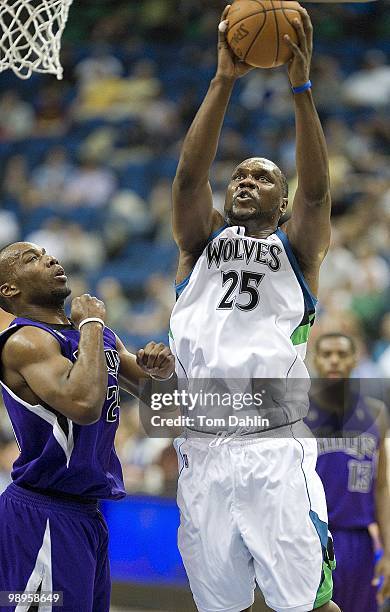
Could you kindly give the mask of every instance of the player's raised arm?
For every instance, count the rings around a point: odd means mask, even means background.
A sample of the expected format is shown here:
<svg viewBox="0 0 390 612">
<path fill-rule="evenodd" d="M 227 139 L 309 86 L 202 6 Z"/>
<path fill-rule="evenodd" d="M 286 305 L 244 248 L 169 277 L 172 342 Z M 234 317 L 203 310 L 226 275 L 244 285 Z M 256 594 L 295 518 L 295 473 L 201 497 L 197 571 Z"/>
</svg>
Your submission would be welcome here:
<svg viewBox="0 0 390 612">
<path fill-rule="evenodd" d="M 77 359 L 74 364 L 62 355 L 59 344 L 47 331 L 34 327 L 24 327 L 13 334 L 6 342 L 2 355 L 3 367 L 13 381 L 19 384 L 23 382 L 40 400 L 76 423 L 82 425 L 92 424 L 100 418 L 107 390 L 107 370 L 104 352 L 102 323 L 94 322 L 85 323 L 81 328 Z M 72 301 L 72 319 L 76 327 L 84 319 L 94 317 L 105 320 L 105 308 L 102 302 L 88 295 L 84 295 Z"/>
<path fill-rule="evenodd" d="M 294 44 L 288 36 L 284 38 L 294 54 L 288 69 L 291 85 L 295 90 L 294 96 L 296 128 L 296 161 L 298 177 L 298 185 L 293 204 L 292 215 L 287 227 L 288 237 L 304 271 L 307 280 L 313 292 L 317 293 L 318 277 L 318 270 L 329 246 L 330 236 L 330 216 L 331 204 L 327 148 L 321 124 L 314 103 L 310 87 L 310 67 L 313 44 L 313 34 L 311 21 L 306 10 L 302 8 L 302 25 L 297 19 L 293 24 L 297 31 L 299 44 Z"/>
<path fill-rule="evenodd" d="M 234 57 L 226 42 L 225 33 L 227 26 L 225 19 L 229 8 L 229 4 L 224 11 L 219 29 L 218 52 L 218 65 L 216 75 L 212 80 L 205 98 L 185 138 L 173 186 L 173 232 L 175 240 L 181 251 L 196 253 L 201 249 L 212 231 L 222 225 L 222 218 L 217 212 L 213 212 L 211 187 L 209 181 L 209 173 L 216 154 L 222 125 L 235 81 L 253 68 Z"/>
</svg>

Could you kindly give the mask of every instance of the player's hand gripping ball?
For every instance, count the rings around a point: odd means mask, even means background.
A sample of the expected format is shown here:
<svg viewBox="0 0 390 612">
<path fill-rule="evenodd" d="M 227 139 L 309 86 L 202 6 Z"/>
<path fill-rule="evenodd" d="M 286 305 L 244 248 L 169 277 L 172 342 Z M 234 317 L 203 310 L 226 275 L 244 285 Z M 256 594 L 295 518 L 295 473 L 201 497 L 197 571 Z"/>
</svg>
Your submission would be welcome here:
<svg viewBox="0 0 390 612">
<path fill-rule="evenodd" d="M 175 362 L 174 357 L 169 348 L 162 343 L 156 343 L 152 341 L 147 344 L 144 349 L 137 350 L 136 359 L 138 365 L 148 374 L 161 379 L 168 379 L 175 372 Z"/>
<path fill-rule="evenodd" d="M 93 317 L 99 318 L 105 321 L 106 315 L 106 309 L 104 303 L 99 299 L 88 294 L 83 295 L 72 300 L 71 310 L 71 314 L 70 318 L 77 328 L 79 324 L 83 319 Z"/>
<path fill-rule="evenodd" d="M 298 2 L 286 0 L 249 0 L 235 0 L 231 6 L 226 16 L 228 24 L 227 35 L 227 41 L 236 56 L 241 60 L 252 66 L 264 68 L 271 68 L 283 65 L 293 58 L 292 48 L 285 41 L 286 34 L 294 44 L 298 44 L 298 36 L 294 22 L 295 18 L 302 22 L 301 16 L 302 8 Z"/>
</svg>

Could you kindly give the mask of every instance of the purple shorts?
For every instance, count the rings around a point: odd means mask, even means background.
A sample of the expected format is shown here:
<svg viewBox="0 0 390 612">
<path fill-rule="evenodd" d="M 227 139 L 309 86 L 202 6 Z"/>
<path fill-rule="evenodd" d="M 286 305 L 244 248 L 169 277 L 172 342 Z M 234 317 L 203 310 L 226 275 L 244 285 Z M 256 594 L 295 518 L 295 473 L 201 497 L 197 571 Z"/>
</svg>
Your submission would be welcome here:
<svg viewBox="0 0 390 612">
<path fill-rule="evenodd" d="M 339 530 L 332 528 L 331 532 L 333 537 L 335 554 L 337 566 L 333 573 L 333 593 L 332 600 L 337 603 L 343 612 L 377 612 L 378 608 L 376 601 L 376 595 L 377 589 L 371 585 L 375 565 L 373 548 L 371 538 L 367 530 Z"/>
<path fill-rule="evenodd" d="M 59 499 L 26 490 L 11 484 L 0 497 L 0 591 L 31 593 L 63 592 L 63 607 L 56 607 L 49 603 L 30 609 L 45 612 L 108 612 L 110 600 L 110 573 L 108 555 L 108 530 L 104 519 L 95 502 L 81 503 Z M 0 612 L 8 612 L 12 610 L 27 612 L 28 606 L 21 607 L 6 605 L 4 601 L 0 604 Z"/>
</svg>

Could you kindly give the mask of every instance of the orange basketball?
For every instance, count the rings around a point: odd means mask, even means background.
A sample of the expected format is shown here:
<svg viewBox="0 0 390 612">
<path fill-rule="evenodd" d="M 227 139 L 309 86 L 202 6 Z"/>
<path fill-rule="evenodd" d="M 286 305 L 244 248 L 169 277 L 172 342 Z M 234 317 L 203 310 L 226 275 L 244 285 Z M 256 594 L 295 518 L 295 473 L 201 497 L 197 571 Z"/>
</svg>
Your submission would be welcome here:
<svg viewBox="0 0 390 612">
<path fill-rule="evenodd" d="M 300 6 L 298 2 L 289 0 L 235 0 L 231 6 L 226 18 L 229 22 L 227 37 L 228 42 L 235 55 L 250 65 L 263 68 L 273 68 L 284 64 L 290 60 L 292 56 L 291 52 L 283 38 L 287 33 L 293 42 L 297 43 L 297 35 L 292 22 L 296 17 L 302 22 L 299 10 Z"/>
</svg>

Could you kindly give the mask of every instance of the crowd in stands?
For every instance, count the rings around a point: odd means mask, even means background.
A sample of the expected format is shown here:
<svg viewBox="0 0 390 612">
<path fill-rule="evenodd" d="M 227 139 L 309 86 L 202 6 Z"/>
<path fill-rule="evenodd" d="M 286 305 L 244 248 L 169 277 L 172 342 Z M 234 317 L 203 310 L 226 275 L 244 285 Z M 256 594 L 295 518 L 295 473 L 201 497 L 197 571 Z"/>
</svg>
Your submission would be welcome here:
<svg viewBox="0 0 390 612">
<path fill-rule="evenodd" d="M 215 70 L 216 25 L 224 4 L 219 0 L 146 0 L 141 3 L 110 2 L 73 5 L 63 41 L 64 80 L 35 74 L 29 81 L 20 81 L 10 72 L 0 74 L 0 246 L 21 239 L 41 244 L 59 259 L 69 273 L 74 297 L 85 292 L 99 295 L 107 305 L 109 322 L 131 350 L 139 348 L 151 339 L 166 342 L 170 311 L 174 303 L 174 278 L 177 253 L 171 234 L 171 187 L 181 143 Z M 315 46 L 311 78 L 329 149 L 333 207 L 333 242 L 322 269 L 317 320 L 312 332 L 313 341 L 320 332 L 337 330 L 352 334 L 357 339 L 361 358 L 355 375 L 378 379 L 390 376 L 390 41 L 390 17 L 383 0 L 362 5 L 307 5 L 314 22 Z M 235 164 L 255 153 L 274 160 L 288 176 L 291 202 L 296 184 L 293 100 L 284 68 L 264 71 L 255 70 L 237 84 L 228 113 L 212 178 L 216 208 L 223 209 L 224 191 Z M 177 458 L 168 440 L 148 439 L 139 423 L 136 402 L 126 397 L 123 402 L 117 446 L 129 492 L 142 491 L 154 494 L 174 494 Z M 0 411 L 0 487 L 5 486 L 16 449 L 7 417 Z"/>
</svg>

